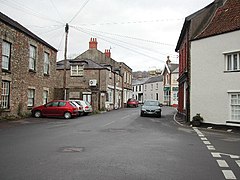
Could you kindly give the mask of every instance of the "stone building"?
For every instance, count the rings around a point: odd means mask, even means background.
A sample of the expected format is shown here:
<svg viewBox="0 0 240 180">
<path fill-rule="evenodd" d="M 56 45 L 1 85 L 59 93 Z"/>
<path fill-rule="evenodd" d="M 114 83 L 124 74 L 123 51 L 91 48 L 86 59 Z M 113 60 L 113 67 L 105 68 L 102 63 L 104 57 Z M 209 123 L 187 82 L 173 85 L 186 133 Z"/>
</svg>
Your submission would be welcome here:
<svg viewBox="0 0 240 180">
<path fill-rule="evenodd" d="M 103 66 L 108 67 L 114 72 L 118 72 L 119 74 L 123 79 L 121 87 L 122 89 L 121 107 L 125 106 L 127 102 L 128 99 L 131 98 L 132 90 L 132 69 L 123 62 L 119 62 L 111 58 L 111 51 L 107 49 L 106 49 L 104 53 L 98 50 L 97 47 L 98 43 L 96 38 L 91 38 L 89 44 L 89 49 L 81 54 L 75 59 L 90 59 L 95 62 Z"/>
<path fill-rule="evenodd" d="M 55 74 L 56 70 L 56 58 L 57 50 L 24 27 L 4 14 L 0 13 L 0 55 L 0 63 L 2 68 L 0 70 L 1 76 L 0 74 L 1 89 L 0 87 L 1 99 L 0 103 L 1 107 L 1 116 L 20 116 L 30 112 L 31 108 L 34 106 L 41 105 L 54 97 Z"/>
<path fill-rule="evenodd" d="M 87 101 L 92 105 L 94 110 L 109 110 L 122 107 L 122 77 L 119 73 L 119 71 L 112 71 L 111 67 L 109 66 L 99 64 L 89 59 L 81 59 L 77 58 L 71 60 L 67 60 L 66 71 L 66 99 L 82 99 Z M 64 60 L 57 62 L 57 79 L 56 99 L 61 99 L 63 96 L 63 88 L 62 90 L 63 85 L 64 65 Z"/>
</svg>

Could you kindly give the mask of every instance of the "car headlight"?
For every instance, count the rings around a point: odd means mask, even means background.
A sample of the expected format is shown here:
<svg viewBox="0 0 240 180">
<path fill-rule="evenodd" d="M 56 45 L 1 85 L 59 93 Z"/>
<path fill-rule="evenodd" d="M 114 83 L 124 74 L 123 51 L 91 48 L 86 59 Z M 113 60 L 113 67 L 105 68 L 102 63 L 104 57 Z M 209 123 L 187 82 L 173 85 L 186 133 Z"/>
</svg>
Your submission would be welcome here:
<svg viewBox="0 0 240 180">
<path fill-rule="evenodd" d="M 141 109 L 141 111 L 146 111 L 146 109 Z"/>
</svg>

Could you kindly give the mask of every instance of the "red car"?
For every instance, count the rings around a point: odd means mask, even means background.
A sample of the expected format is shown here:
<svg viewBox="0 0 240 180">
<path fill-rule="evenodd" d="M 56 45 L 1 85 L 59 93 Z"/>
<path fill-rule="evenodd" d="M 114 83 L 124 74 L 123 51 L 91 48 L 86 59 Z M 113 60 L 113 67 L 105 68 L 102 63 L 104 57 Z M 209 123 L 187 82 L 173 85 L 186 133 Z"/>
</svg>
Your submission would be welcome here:
<svg viewBox="0 0 240 180">
<path fill-rule="evenodd" d="M 129 99 L 128 99 L 127 103 L 127 107 L 138 107 L 139 102 L 135 99 L 131 98 Z"/>
<path fill-rule="evenodd" d="M 74 116 L 77 116 L 78 114 L 78 108 L 72 102 L 63 100 L 55 100 L 43 105 L 39 106 L 32 109 L 32 115 L 37 118 L 42 117 L 40 116 L 58 117 L 63 117 L 66 119 L 68 119 Z"/>
</svg>

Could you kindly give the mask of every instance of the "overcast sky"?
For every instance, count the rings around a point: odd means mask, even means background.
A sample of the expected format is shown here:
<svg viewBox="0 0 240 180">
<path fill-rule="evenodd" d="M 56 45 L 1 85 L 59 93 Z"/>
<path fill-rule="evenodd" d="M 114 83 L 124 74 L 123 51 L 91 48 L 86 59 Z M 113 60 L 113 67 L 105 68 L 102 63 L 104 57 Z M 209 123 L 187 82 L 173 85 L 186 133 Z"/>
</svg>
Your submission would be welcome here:
<svg viewBox="0 0 240 180">
<path fill-rule="evenodd" d="M 98 49 L 103 52 L 107 49 L 111 49 L 112 58 L 118 61 L 124 62 L 135 71 L 140 70 L 149 70 L 163 67 L 168 55 L 173 63 L 178 63 L 177 53 L 174 52 L 184 21 L 185 17 L 199 10 L 212 2 L 214 0 L 183 0 L 179 1 L 171 0 L 66 0 L 0 0 L 0 8 L 1 12 L 18 22 L 59 50 L 57 60 L 62 60 L 64 56 L 64 27 L 67 22 L 70 26 L 69 32 L 68 51 L 67 53 L 69 58 L 73 58 L 87 50 L 89 46 L 90 37 L 97 38 L 98 44 Z"/>
</svg>

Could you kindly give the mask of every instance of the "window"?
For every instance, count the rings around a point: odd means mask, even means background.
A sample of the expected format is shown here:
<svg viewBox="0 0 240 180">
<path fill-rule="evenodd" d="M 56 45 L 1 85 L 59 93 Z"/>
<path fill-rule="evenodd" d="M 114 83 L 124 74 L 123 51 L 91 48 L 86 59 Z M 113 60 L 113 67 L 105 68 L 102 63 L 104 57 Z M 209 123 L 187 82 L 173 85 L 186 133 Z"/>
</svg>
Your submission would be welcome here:
<svg viewBox="0 0 240 180">
<path fill-rule="evenodd" d="M 44 52 L 44 73 L 45 75 L 49 75 L 50 66 L 49 55 L 48 53 Z"/>
<path fill-rule="evenodd" d="M 106 101 L 109 102 L 111 102 L 112 104 L 113 100 L 113 92 L 110 88 L 107 93 Z"/>
<path fill-rule="evenodd" d="M 156 100 L 159 100 L 159 97 L 157 92 L 156 95 Z"/>
<path fill-rule="evenodd" d="M 238 52 L 239 53 L 234 53 L 225 55 L 226 63 L 226 70 L 229 71 L 239 71 L 240 69 L 240 53 Z"/>
<path fill-rule="evenodd" d="M 33 89 L 28 89 L 28 107 L 33 107 L 34 105 L 35 94 L 35 90 Z"/>
<path fill-rule="evenodd" d="M 43 92 L 43 104 L 46 104 L 48 101 L 48 92 L 49 91 L 45 90 Z"/>
<path fill-rule="evenodd" d="M 49 103 L 45 106 L 48 107 L 57 107 L 59 103 L 58 101 L 54 101 Z"/>
<path fill-rule="evenodd" d="M 10 65 L 11 49 L 11 44 L 9 42 L 3 41 L 2 44 L 2 69 L 5 70 L 9 71 L 10 69 Z"/>
<path fill-rule="evenodd" d="M 151 91 L 153 91 L 153 84 L 151 84 Z"/>
<path fill-rule="evenodd" d="M 30 44 L 29 58 L 29 70 L 35 71 L 36 69 L 36 47 L 31 45 Z"/>
<path fill-rule="evenodd" d="M 158 83 L 156 83 L 156 90 L 158 90 Z"/>
<path fill-rule="evenodd" d="M 234 93 L 230 94 L 231 109 L 230 113 L 231 111 L 231 120 L 238 120 L 239 122 L 240 118 L 240 93 Z"/>
<path fill-rule="evenodd" d="M 80 65 L 72 65 L 71 68 L 71 76 L 83 76 L 84 74 L 84 66 Z"/>
<path fill-rule="evenodd" d="M 1 100 L 1 108 L 5 109 L 9 109 L 10 105 L 9 103 L 10 101 L 9 102 L 10 98 L 10 82 L 6 81 L 2 81 L 2 85 Z"/>
<path fill-rule="evenodd" d="M 141 85 L 139 85 L 139 91 L 141 91 Z"/>
</svg>

